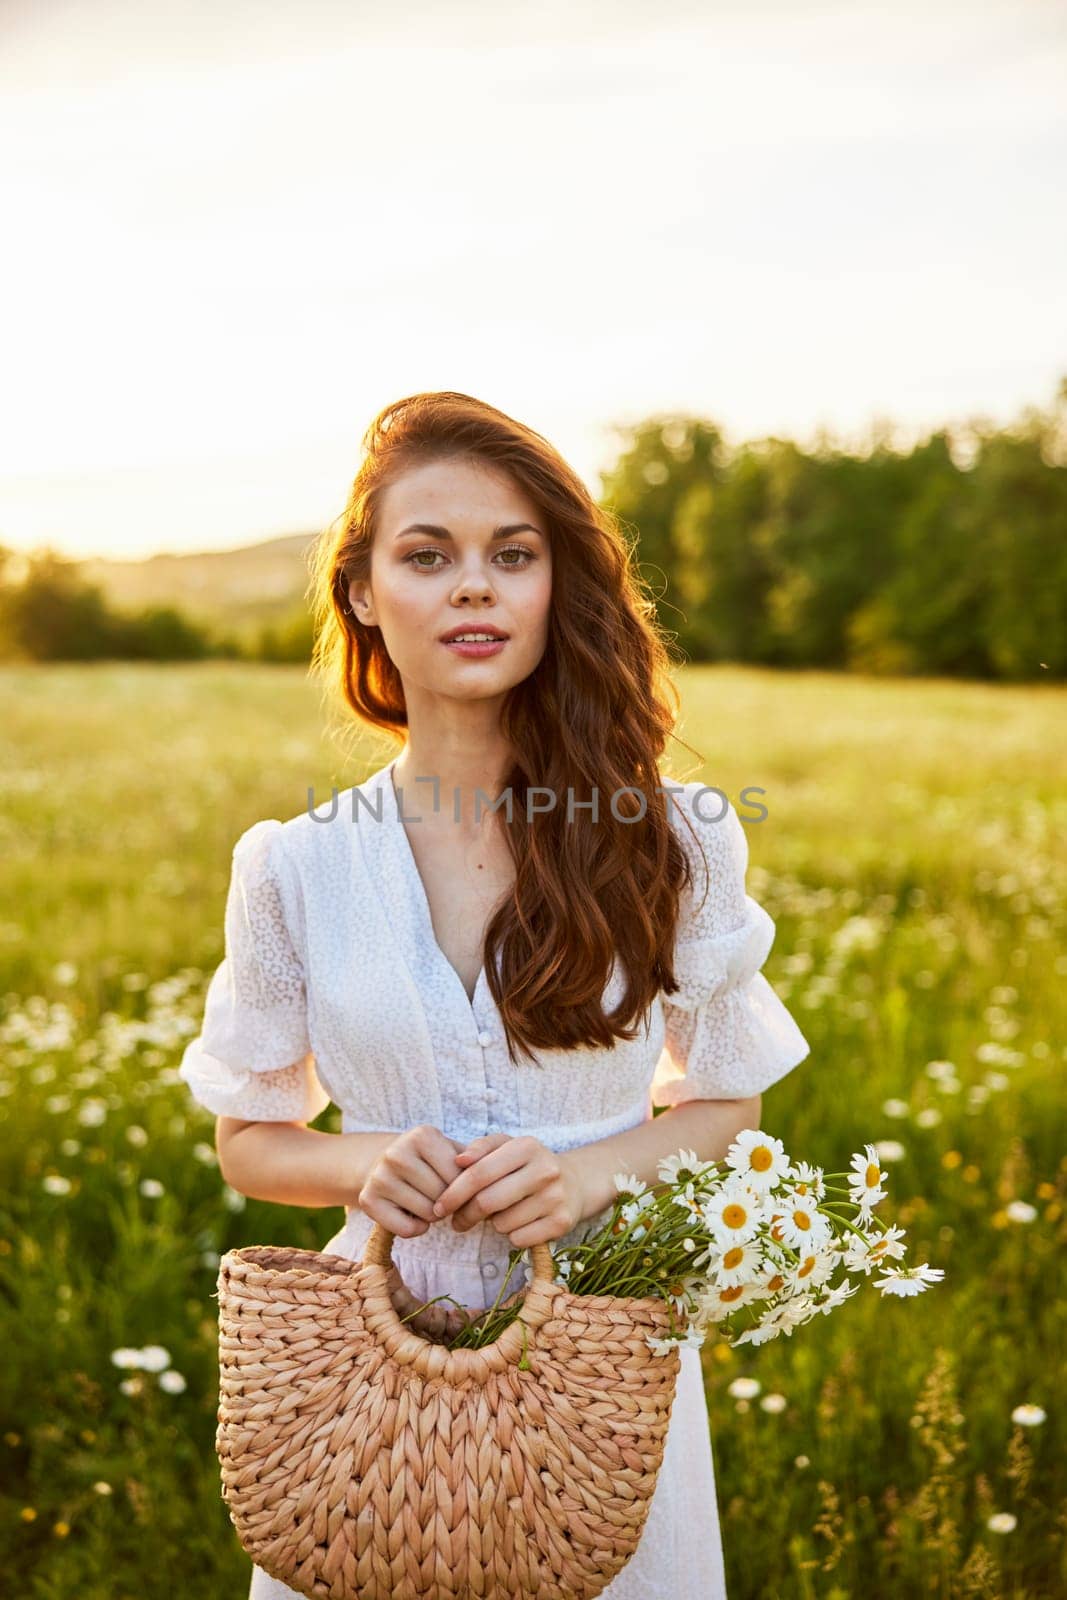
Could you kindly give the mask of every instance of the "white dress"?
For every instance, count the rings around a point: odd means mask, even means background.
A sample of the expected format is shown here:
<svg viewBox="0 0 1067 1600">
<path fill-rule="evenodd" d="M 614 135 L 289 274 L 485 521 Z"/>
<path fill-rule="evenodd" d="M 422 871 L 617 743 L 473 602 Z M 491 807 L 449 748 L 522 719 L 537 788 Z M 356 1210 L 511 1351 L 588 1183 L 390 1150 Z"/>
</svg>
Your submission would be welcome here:
<svg viewBox="0 0 1067 1600">
<path fill-rule="evenodd" d="M 395 1130 L 427 1122 L 463 1144 L 492 1131 L 532 1135 L 557 1152 L 594 1142 L 650 1119 L 653 1104 L 673 1105 L 692 1098 L 737 1098 L 764 1091 L 806 1057 L 810 1046 L 761 971 L 776 932 L 770 914 L 745 892 L 748 841 L 733 806 L 717 821 L 722 800 L 695 781 L 677 787 L 667 803 L 676 829 L 695 866 L 695 893 L 683 894 L 675 953 L 679 992 L 657 997 L 638 1036 L 609 1050 L 539 1051 L 540 1066 L 510 1063 L 501 1022 L 482 969 L 472 999 L 435 938 L 427 899 L 404 826 L 432 804 L 425 785 L 405 787 L 398 804 L 391 763 L 317 812 L 253 823 L 235 845 L 225 915 L 226 955 L 209 983 L 201 1033 L 187 1045 L 179 1071 L 194 1098 L 211 1112 L 254 1120 L 311 1121 L 333 1101 L 342 1111 L 342 1131 Z M 723 1560 L 700 1351 L 684 1348 L 662 1464 L 638 1549 L 603 1593 L 606 1600 L 726 1600 Z M 457 1234 L 447 1217 L 416 1238 L 394 1238 L 393 1261 L 419 1302 L 446 1293 L 473 1310 L 494 1303 L 511 1244 L 488 1220 Z M 354 1207 L 322 1250 L 358 1260 L 373 1222 Z M 296 1592 L 253 1565 L 249 1600 L 290 1600 Z M 711 871 L 703 906 L 704 866 L 679 812 L 685 808 Z M 603 994 L 606 1008 L 621 996 L 622 979 L 614 972 Z M 566 1235 L 568 1243 L 606 1220 L 606 1210 Z M 505 1295 L 525 1282 L 525 1256 L 505 1285 Z"/>
</svg>

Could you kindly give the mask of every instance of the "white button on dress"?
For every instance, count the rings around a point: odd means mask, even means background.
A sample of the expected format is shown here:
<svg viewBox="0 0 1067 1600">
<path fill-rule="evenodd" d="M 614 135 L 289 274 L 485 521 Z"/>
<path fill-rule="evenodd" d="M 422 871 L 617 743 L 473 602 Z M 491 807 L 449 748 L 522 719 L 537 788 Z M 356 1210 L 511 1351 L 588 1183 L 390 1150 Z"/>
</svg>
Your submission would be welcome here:
<svg viewBox="0 0 1067 1600">
<path fill-rule="evenodd" d="M 509 1060 L 502 1028 L 485 1025 L 496 1009 L 483 967 L 472 1000 L 434 937 L 429 905 L 398 807 L 392 763 L 310 815 L 254 822 L 235 844 L 225 914 L 226 952 L 208 987 L 201 1033 L 187 1045 L 178 1071 L 195 1099 L 209 1111 L 251 1120 L 312 1121 L 332 1101 L 341 1108 L 343 1132 L 401 1130 L 427 1122 L 464 1145 L 484 1133 L 531 1134 L 556 1152 L 577 1148 L 647 1121 L 655 1104 L 674 1105 L 691 1098 L 734 1098 L 762 1092 L 809 1055 L 808 1042 L 760 970 L 775 938 L 772 918 L 745 891 L 748 840 L 732 806 L 720 821 L 703 820 L 692 803 L 700 783 L 681 785 L 670 811 L 693 864 L 695 889 L 682 898 L 675 951 L 676 993 L 657 997 L 634 1041 L 617 1040 L 612 1051 L 539 1051 L 540 1066 Z M 608 1600 L 724 1600 L 725 1590 L 712 1458 L 699 1350 L 684 1348 L 664 1456 L 640 1545 L 624 1569 L 601 1593 Z M 420 1301 L 445 1294 L 474 1310 L 493 1302 L 488 1282 L 505 1271 L 510 1244 L 488 1219 L 458 1234 L 446 1217 L 413 1239 L 395 1238 L 392 1256 L 406 1285 Z M 354 1206 L 323 1250 L 359 1260 L 372 1222 Z M 297 1600 L 297 1593 L 253 1567 L 249 1600 Z M 577 1226 L 562 1242 L 575 1242 L 606 1219 L 607 1210 Z M 622 977 L 614 971 L 603 995 L 606 1010 L 622 996 Z M 503 1288 L 502 1299 L 525 1282 L 525 1257 Z M 702 847 L 701 853 L 674 806 L 684 808 Z M 418 815 L 416 803 L 405 794 L 403 815 Z M 711 872 L 705 898 L 704 858 Z"/>
</svg>

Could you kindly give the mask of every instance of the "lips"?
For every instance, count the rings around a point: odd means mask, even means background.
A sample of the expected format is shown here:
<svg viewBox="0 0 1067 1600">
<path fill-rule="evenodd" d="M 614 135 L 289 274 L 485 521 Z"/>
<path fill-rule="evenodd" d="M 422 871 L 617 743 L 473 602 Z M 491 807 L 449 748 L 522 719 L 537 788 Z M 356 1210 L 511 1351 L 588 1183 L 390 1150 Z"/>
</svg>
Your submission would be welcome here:
<svg viewBox="0 0 1067 1600">
<path fill-rule="evenodd" d="M 477 624 L 477 625 L 468 624 L 453 629 L 441 636 L 441 642 L 450 642 L 465 634 L 485 634 L 494 639 L 505 639 L 509 637 L 506 633 L 492 625 Z"/>
</svg>

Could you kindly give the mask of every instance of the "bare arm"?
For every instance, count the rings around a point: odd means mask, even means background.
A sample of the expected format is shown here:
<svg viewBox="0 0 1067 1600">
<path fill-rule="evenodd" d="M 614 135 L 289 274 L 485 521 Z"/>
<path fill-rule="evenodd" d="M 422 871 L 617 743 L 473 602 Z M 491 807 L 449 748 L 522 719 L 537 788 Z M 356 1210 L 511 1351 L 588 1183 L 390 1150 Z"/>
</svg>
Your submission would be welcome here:
<svg viewBox="0 0 1067 1600">
<path fill-rule="evenodd" d="M 377 1156 L 398 1137 L 395 1132 L 332 1134 L 309 1128 L 304 1122 L 247 1121 L 222 1115 L 216 1121 L 216 1145 L 222 1177 L 233 1188 L 249 1197 L 302 1207 L 356 1206 L 358 1195 Z"/>
<path fill-rule="evenodd" d="M 762 1095 L 730 1100 L 691 1100 L 668 1108 L 659 1115 L 622 1132 L 566 1153 L 565 1161 L 576 1169 L 583 1196 L 583 1220 L 612 1205 L 616 1196 L 613 1178 L 617 1172 L 637 1176 L 644 1184 L 656 1185 L 658 1162 L 682 1149 L 695 1151 L 701 1163 L 722 1161 L 734 1139 L 744 1127 L 760 1127 Z"/>
</svg>

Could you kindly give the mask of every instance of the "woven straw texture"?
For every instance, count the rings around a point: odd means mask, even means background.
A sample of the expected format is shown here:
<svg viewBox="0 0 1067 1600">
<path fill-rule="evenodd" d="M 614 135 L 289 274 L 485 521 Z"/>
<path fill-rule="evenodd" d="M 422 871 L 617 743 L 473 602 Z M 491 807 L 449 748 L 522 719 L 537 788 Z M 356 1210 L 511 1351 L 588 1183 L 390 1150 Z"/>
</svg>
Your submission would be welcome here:
<svg viewBox="0 0 1067 1600">
<path fill-rule="evenodd" d="M 442 1341 L 464 1319 L 440 1303 L 403 1324 L 415 1304 L 391 1259 L 392 1234 L 376 1224 L 360 1262 L 312 1251 L 256 1245 L 223 1256 L 218 1278 L 220 1389 L 216 1442 L 225 1500 L 238 1538 L 256 1565 L 304 1595 L 331 1600 L 583 1600 L 599 1594 L 630 1559 L 641 1537 L 663 1453 L 679 1366 L 678 1352 L 656 1356 L 644 1340 L 670 1330 L 663 1300 L 574 1295 L 553 1280 L 553 1259 L 547 1243 L 532 1247 L 532 1281 L 504 1304 L 523 1302 L 519 1315 L 491 1346 L 450 1351 Z"/>
</svg>

